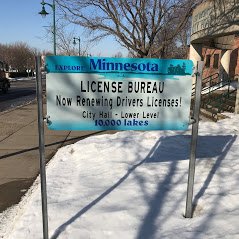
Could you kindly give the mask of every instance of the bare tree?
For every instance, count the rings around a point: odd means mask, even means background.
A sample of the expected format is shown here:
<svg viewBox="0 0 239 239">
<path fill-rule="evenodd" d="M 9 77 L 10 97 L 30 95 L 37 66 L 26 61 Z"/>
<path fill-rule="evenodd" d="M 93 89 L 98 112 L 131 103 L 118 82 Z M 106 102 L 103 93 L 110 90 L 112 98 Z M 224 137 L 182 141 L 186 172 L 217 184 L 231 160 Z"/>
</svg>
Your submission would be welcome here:
<svg viewBox="0 0 239 239">
<path fill-rule="evenodd" d="M 166 27 L 165 27 L 164 31 L 161 32 L 161 34 L 157 35 L 155 41 L 153 45 L 153 48 L 159 48 L 159 46 L 161 50 L 157 52 L 151 57 L 168 58 L 187 58 L 188 54 L 188 46 L 190 39 L 190 30 L 191 28 L 190 21 L 188 21 L 183 28 L 179 31 L 177 35 L 169 41 L 166 40 L 169 39 L 171 34 L 171 30 L 174 26 L 174 24 L 171 24 Z"/>
<path fill-rule="evenodd" d="M 120 52 L 117 52 L 117 53 L 113 55 L 113 57 L 118 58 L 124 57 L 123 56 L 122 52 L 118 51 Z"/>
<path fill-rule="evenodd" d="M 34 57 L 37 51 L 37 50 L 32 48 L 27 45 L 27 43 L 21 42 L 15 42 L 17 43 L 9 44 L 0 44 L 0 59 L 10 66 L 10 67 L 18 69 L 20 71 L 24 71 L 28 69 L 34 69 L 35 62 Z"/>
<path fill-rule="evenodd" d="M 73 44 L 73 38 L 77 36 L 76 31 L 72 25 L 67 21 L 66 21 L 63 16 L 62 18 L 57 20 L 56 25 L 56 39 L 57 53 L 60 55 L 67 55 L 71 56 L 78 55 L 79 51 Z M 81 56 L 85 56 L 89 54 L 88 49 L 90 48 L 90 44 L 83 43 L 83 41 L 81 41 Z M 53 34 L 51 25 L 49 25 L 46 29 L 46 33 L 45 38 L 50 39 L 50 43 L 51 41 L 53 44 L 53 39 L 52 34 Z"/>
<path fill-rule="evenodd" d="M 74 30 L 68 31 L 66 30 L 67 26 L 68 25 L 64 22 L 59 22 L 58 21 L 56 34 L 57 38 L 57 46 L 58 50 L 61 55 L 75 55 L 78 53 L 74 50 L 73 43 L 73 39 L 75 35 L 75 31 Z"/>
<path fill-rule="evenodd" d="M 57 38 L 56 45 L 58 54 L 65 55 L 75 55 L 76 53 L 74 50 L 72 42 L 73 42 L 74 32 L 74 30 L 69 31 L 68 29 L 67 31 L 67 27 L 69 23 L 67 23 L 64 21 L 57 20 L 56 25 L 56 40 Z M 51 25 L 45 27 L 46 31 L 46 33 L 44 37 L 44 39 L 48 39 L 49 42 L 53 44 L 53 26 Z"/>
<path fill-rule="evenodd" d="M 187 58 L 189 53 L 190 36 L 191 30 L 191 21 L 186 24 L 186 26 L 180 32 L 176 38 L 177 50 L 178 55 L 177 58 Z"/>
<path fill-rule="evenodd" d="M 10 58 L 8 50 L 8 45 L 0 44 L 0 61 L 4 62 L 6 65 L 9 61 L 9 56 Z"/>
<path fill-rule="evenodd" d="M 132 56 L 143 57 L 148 57 L 158 55 L 177 35 L 187 22 L 191 14 L 192 10 L 200 0 L 83 0 L 56 0 L 70 21 L 82 26 L 94 33 L 94 39 L 96 40 L 110 35 L 115 37 L 115 38 L 120 44 L 128 49 Z M 161 44 L 154 48 L 154 44 L 157 36 L 163 36 Z"/>
</svg>

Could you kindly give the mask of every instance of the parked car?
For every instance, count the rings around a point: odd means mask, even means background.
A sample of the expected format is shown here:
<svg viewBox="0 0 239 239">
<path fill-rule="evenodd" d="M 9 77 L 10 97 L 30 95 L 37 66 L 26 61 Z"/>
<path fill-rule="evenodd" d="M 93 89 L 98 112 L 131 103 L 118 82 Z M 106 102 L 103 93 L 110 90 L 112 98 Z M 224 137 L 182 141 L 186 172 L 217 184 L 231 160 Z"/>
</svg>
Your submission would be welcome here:
<svg viewBox="0 0 239 239">
<path fill-rule="evenodd" d="M 3 93 L 7 93 L 9 88 L 10 88 L 10 83 L 9 79 L 2 77 L 0 77 L 0 89 L 1 89 Z"/>
</svg>

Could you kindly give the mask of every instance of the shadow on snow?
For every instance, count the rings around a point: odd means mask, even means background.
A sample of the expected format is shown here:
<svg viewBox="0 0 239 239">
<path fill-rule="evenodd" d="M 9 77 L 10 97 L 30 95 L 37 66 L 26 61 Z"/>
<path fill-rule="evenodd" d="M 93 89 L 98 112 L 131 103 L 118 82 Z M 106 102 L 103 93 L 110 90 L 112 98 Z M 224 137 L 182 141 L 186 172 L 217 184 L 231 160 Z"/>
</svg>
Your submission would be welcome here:
<svg viewBox="0 0 239 239">
<path fill-rule="evenodd" d="M 152 239 L 156 238 L 156 232 L 160 225 L 156 225 L 156 220 L 160 215 L 162 209 L 168 194 L 172 189 L 172 179 L 176 172 L 177 166 L 180 160 L 188 160 L 189 156 L 191 137 L 190 135 L 177 135 L 175 136 L 164 136 L 159 139 L 151 149 L 147 156 L 142 160 L 130 167 L 127 171 L 118 181 L 74 215 L 56 229 L 51 239 L 56 239 L 67 227 L 102 200 L 121 184 L 126 181 L 129 176 L 139 167 L 143 164 L 166 162 L 170 163 L 167 173 L 162 181 L 157 186 L 156 193 L 152 196 L 145 197 L 149 207 L 148 211 L 144 217 L 142 225 L 140 225 L 136 239 L 143 239 L 148 238 Z M 236 139 L 236 136 L 228 135 L 217 135 L 213 136 L 198 136 L 198 144 L 196 158 L 199 160 L 203 160 L 203 158 L 215 158 L 215 162 L 204 184 L 199 192 L 195 196 L 194 204 L 196 204 L 199 198 L 202 197 L 209 185 L 215 173 L 223 160 L 226 156 Z M 138 146 L 140 151 L 141 146 L 140 141 Z M 184 199 L 186 195 L 183 195 L 180 200 Z M 141 155 L 136 155 L 139 160 Z M 188 167 L 184 172 L 187 174 Z M 139 179 L 138 183 L 142 183 Z M 127 144 L 127 141 L 122 143 Z M 143 186 L 141 186 L 142 190 L 143 192 Z"/>
</svg>

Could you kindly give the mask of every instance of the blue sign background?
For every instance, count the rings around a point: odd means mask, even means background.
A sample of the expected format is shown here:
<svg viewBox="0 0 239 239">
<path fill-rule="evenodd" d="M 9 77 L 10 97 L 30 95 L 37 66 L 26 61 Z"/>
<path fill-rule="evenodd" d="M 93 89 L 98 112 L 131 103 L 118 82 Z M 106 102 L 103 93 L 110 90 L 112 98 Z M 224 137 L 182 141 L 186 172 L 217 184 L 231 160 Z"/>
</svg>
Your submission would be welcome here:
<svg viewBox="0 0 239 239">
<path fill-rule="evenodd" d="M 192 81 L 191 77 L 193 70 L 193 63 L 189 60 L 174 60 L 154 59 L 86 57 L 50 56 L 46 58 L 47 83 L 47 113 L 50 117 L 50 123 L 48 127 L 55 130 L 108 130 L 112 129 L 123 130 L 184 130 L 188 128 Z M 109 91 L 105 90 L 102 86 L 105 84 L 111 87 Z M 97 101 L 104 100 L 104 103 L 96 104 Z M 139 102 L 132 104 L 122 102 Z"/>
</svg>

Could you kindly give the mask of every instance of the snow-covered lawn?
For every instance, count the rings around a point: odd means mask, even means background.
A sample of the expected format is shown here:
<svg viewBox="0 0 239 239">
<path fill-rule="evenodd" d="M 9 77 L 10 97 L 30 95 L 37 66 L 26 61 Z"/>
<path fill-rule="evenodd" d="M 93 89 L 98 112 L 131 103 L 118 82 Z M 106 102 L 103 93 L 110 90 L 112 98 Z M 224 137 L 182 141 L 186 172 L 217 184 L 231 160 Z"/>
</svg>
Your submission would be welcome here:
<svg viewBox="0 0 239 239">
<path fill-rule="evenodd" d="M 200 122 L 194 193 L 195 210 L 193 219 L 184 219 L 187 184 L 191 131 L 155 131 L 143 132 L 129 131 L 121 132 L 111 135 L 103 135 L 91 137 L 60 149 L 47 166 L 47 171 L 49 230 L 50 238 L 75 239 L 153 239 L 188 238 L 192 239 L 227 238 L 234 239 L 239 237 L 239 141 L 238 137 L 239 127 L 239 116 L 231 115 L 231 119 L 226 119 L 217 123 L 205 122 Z M 0 215 L 2 221 L 1 230 L 2 235 L 6 232 L 6 238 L 17 239 L 42 239 L 41 198 L 39 180 L 37 180 L 22 202 L 18 205 Z"/>
<path fill-rule="evenodd" d="M 35 77 L 30 76 L 28 77 L 23 77 L 9 78 L 11 77 L 7 78 L 12 82 L 17 81 L 22 81 L 35 80 Z"/>
</svg>

